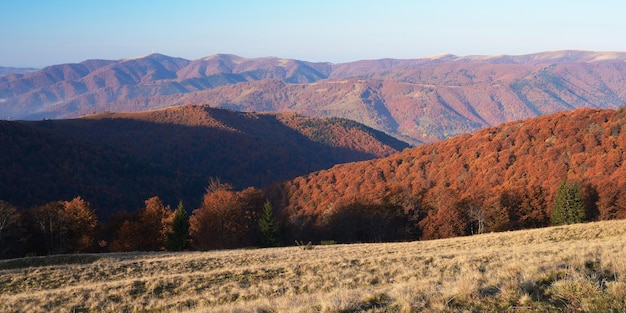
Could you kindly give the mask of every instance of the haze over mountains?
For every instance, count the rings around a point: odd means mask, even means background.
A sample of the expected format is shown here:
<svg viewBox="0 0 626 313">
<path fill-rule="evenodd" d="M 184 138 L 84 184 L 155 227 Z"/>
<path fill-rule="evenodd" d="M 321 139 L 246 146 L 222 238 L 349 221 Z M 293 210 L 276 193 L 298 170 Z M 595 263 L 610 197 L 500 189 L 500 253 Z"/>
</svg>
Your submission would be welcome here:
<svg viewBox="0 0 626 313">
<path fill-rule="evenodd" d="M 0 66 L 0 77 L 12 74 L 17 74 L 31 72 L 36 71 L 36 69 L 32 68 L 24 68 L 8 67 L 4 67 Z"/>
<path fill-rule="evenodd" d="M 155 54 L 133 59 L 113 60 L 90 60 L 75 64 L 54 65 L 37 71 L 0 76 L 0 117 L 14 119 L 66 118 L 106 111 L 141 111 L 183 104 L 205 104 L 244 111 L 296 112 L 313 117 L 344 117 L 364 124 L 414 144 L 432 142 L 485 127 L 559 111 L 585 107 L 602 108 L 616 108 L 626 104 L 626 53 L 612 52 L 557 51 L 517 56 L 474 56 L 462 57 L 447 55 L 411 60 L 380 59 L 336 64 L 273 58 L 248 59 L 231 55 L 216 55 L 196 60 L 188 60 Z"/>
</svg>

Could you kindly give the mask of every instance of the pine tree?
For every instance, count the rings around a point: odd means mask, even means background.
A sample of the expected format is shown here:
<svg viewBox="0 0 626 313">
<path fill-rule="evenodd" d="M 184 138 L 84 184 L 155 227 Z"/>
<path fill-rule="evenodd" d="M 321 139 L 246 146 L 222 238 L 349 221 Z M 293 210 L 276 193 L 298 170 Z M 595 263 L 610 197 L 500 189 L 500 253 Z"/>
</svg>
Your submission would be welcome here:
<svg viewBox="0 0 626 313">
<path fill-rule="evenodd" d="M 189 240 L 189 227 L 190 229 L 189 217 L 183 204 L 182 201 L 180 201 L 176 210 L 174 216 L 171 227 L 171 231 L 169 233 L 168 231 L 165 247 L 168 251 L 181 251 L 188 248 Z"/>
<path fill-rule="evenodd" d="M 278 242 L 278 237 L 279 227 L 277 219 L 273 216 L 273 209 L 269 200 L 265 202 L 262 216 L 259 220 L 259 229 L 261 233 L 261 246 L 266 247 L 276 246 Z"/>
<path fill-rule="evenodd" d="M 553 209 L 552 210 L 551 219 L 552 225 L 558 225 L 578 223 L 583 222 L 585 218 L 585 210 L 580 187 L 576 182 L 570 184 L 567 180 L 563 180 L 563 182 L 559 185 L 556 196 Z"/>
</svg>

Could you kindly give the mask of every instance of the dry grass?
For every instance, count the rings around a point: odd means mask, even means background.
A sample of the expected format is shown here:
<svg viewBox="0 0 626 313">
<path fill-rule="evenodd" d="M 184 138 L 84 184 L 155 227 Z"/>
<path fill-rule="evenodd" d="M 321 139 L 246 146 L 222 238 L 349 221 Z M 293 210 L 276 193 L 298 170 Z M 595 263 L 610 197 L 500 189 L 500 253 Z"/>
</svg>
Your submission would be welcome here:
<svg viewBox="0 0 626 313">
<path fill-rule="evenodd" d="M 513 312 L 546 311 L 626 312 L 626 221 L 609 221 L 526 231 L 501 233 L 442 240 L 402 243 L 315 246 L 308 250 L 297 247 L 209 252 L 83 255 L 0 261 L 0 312 L 324 312 L 428 312 L 437 311 L 450 312 L 509 311 Z"/>
</svg>

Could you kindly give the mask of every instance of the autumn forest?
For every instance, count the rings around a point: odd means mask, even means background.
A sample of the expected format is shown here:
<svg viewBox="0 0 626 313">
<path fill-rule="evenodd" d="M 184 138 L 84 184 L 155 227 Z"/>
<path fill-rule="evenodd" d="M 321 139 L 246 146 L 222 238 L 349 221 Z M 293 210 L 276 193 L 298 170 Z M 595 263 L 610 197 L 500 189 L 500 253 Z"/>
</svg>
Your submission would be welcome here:
<svg viewBox="0 0 626 313">
<path fill-rule="evenodd" d="M 623 164 L 626 153 L 626 114 L 624 110 L 579 109 L 509 123 L 439 142 L 407 149 L 387 156 L 343 164 L 267 184 L 241 185 L 217 176 L 200 178 L 186 173 L 172 181 L 170 189 L 143 178 L 154 193 L 136 188 L 128 191 L 149 196 L 112 208 L 114 201 L 100 201 L 106 194 L 79 194 L 60 199 L 28 205 L 5 198 L 0 204 L 0 258 L 66 253 L 119 251 L 204 250 L 262 246 L 292 245 L 296 242 L 378 242 L 434 239 L 588 221 L 626 218 L 626 169 Z M 177 177 L 157 174 L 164 168 L 146 166 L 147 178 Z M 109 161 L 119 157 L 105 147 L 99 153 L 110 154 Z M 90 154 L 91 146 L 84 146 L 83 154 Z M 195 193 L 189 191 L 187 186 L 195 186 Z"/>
</svg>

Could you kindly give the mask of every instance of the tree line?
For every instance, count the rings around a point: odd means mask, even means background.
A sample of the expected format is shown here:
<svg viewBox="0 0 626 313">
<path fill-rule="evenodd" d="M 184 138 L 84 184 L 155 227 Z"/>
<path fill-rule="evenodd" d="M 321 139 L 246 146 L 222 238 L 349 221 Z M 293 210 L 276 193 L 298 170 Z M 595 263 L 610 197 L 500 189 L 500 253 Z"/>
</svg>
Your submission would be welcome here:
<svg viewBox="0 0 626 313">
<path fill-rule="evenodd" d="M 214 179 L 209 184 L 200 207 L 192 211 L 190 216 L 182 200 L 174 210 L 157 196 L 145 200 L 145 205 L 134 212 L 122 211 L 111 214 L 107 222 L 99 221 L 95 210 L 89 202 L 78 196 L 69 201 L 55 201 L 23 210 L 20 210 L 6 201 L 0 201 L 0 258 L 10 258 L 37 255 L 98 252 L 202 250 L 236 248 L 254 246 L 273 246 L 278 244 L 279 228 L 270 202 L 265 199 L 262 191 L 251 187 L 241 191 L 235 191 L 231 185 Z"/>
<path fill-rule="evenodd" d="M 499 206 L 483 207 L 466 200 L 454 204 L 459 210 L 438 213 L 435 220 L 429 212 L 429 204 L 420 202 L 419 197 L 410 197 L 401 189 L 388 190 L 380 203 L 366 203 L 357 199 L 341 206 L 330 208 L 320 217 L 316 227 L 305 232 L 287 227 L 298 222 L 284 220 L 288 215 L 278 214 L 264 192 L 252 187 L 237 191 L 229 184 L 213 178 L 206 189 L 201 205 L 190 213 L 181 201 L 174 210 L 157 196 L 145 200 L 145 205 L 134 212 L 121 211 L 111 215 L 106 223 L 99 221 L 92 205 L 80 197 L 67 201 L 56 201 L 24 210 L 19 210 L 8 202 L 0 201 L 0 259 L 37 255 L 98 252 L 205 250 L 249 247 L 270 247 L 297 240 L 296 236 L 306 235 L 305 240 L 330 240 L 343 243 L 366 242 L 380 242 L 439 238 L 513 229 L 577 223 L 593 218 L 586 211 L 585 200 L 578 183 L 563 180 L 556 195 L 549 220 L 546 212 L 534 212 L 535 217 L 518 217 L 517 225 L 510 223 L 514 212 L 502 207 L 533 205 L 509 192 L 501 195 Z"/>
</svg>

